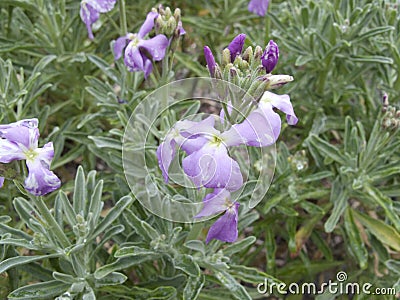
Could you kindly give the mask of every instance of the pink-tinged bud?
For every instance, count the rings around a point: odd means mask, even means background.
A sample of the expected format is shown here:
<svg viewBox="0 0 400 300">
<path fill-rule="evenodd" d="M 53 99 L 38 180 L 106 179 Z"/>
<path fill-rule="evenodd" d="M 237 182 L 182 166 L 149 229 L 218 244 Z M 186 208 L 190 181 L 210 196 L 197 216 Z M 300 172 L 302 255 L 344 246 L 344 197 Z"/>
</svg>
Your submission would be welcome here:
<svg viewBox="0 0 400 300">
<path fill-rule="evenodd" d="M 215 77 L 215 71 L 216 63 L 213 55 L 212 52 L 208 46 L 205 46 L 204 49 L 204 53 L 207 64 L 208 69 L 211 77 Z"/>
<path fill-rule="evenodd" d="M 261 61 L 263 66 L 265 69 L 267 74 L 272 72 L 272 71 L 275 67 L 278 61 L 279 55 L 279 49 L 277 44 L 272 40 L 270 40 L 266 48 L 261 57 Z"/>
<path fill-rule="evenodd" d="M 235 60 L 236 56 L 240 55 L 243 49 L 244 44 L 246 37 L 246 35 L 244 34 L 238 34 L 240 35 L 236 36 L 228 46 L 227 49 L 229 49 L 231 57 L 231 62 L 233 62 Z"/>
</svg>

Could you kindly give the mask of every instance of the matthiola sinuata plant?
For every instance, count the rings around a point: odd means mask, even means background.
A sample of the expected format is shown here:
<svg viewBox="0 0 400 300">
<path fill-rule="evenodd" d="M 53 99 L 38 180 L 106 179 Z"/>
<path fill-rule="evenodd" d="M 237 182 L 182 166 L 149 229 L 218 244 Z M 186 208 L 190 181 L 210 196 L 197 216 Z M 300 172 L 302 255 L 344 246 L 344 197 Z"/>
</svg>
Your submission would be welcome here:
<svg viewBox="0 0 400 300">
<path fill-rule="evenodd" d="M 0 125 L 0 163 L 9 163 L 18 160 L 25 160 L 28 171 L 28 175 L 25 180 L 24 185 L 25 189 L 30 193 L 36 196 L 41 196 L 49 193 L 59 188 L 61 184 L 60 179 L 49 169 L 54 155 L 53 143 L 49 142 L 41 148 L 38 147 L 39 132 L 37 119 L 26 119 L 17 122 L 4 125 Z M 1 186 L 3 185 L 4 177 L 0 177 Z"/>
<path fill-rule="evenodd" d="M 237 238 L 237 224 L 239 203 L 231 201 L 230 193 L 242 188 L 243 180 L 239 164 L 229 156 L 228 151 L 230 147 L 243 145 L 257 147 L 266 147 L 275 143 L 280 133 L 281 127 L 281 120 L 279 114 L 275 112 L 274 107 L 285 113 L 289 125 L 295 125 L 298 120 L 295 114 L 288 95 L 277 95 L 266 90 L 293 80 L 290 76 L 280 75 L 279 79 L 284 78 L 284 80 L 277 80 L 271 73 L 277 63 L 279 55 L 278 46 L 271 39 L 263 54 L 260 46 L 256 50 L 256 55 L 252 55 L 253 51 L 250 46 L 242 56 L 246 34 L 237 35 L 223 52 L 225 70 L 221 72 L 221 68 L 216 62 L 209 47 L 204 47 L 205 56 L 211 77 L 225 79 L 224 74 L 228 74 L 227 80 L 232 79 L 232 73 L 236 76 L 232 81 L 240 84 L 250 77 L 255 77 L 254 81 L 258 86 L 254 88 L 254 83 L 249 84 L 248 92 L 255 96 L 261 87 L 264 91 L 256 106 L 251 102 L 240 103 L 247 112 L 242 121 L 233 123 L 230 117 L 236 109 L 230 99 L 225 99 L 226 109 L 221 110 L 220 117 L 213 115 L 199 122 L 185 120 L 177 122 L 157 149 L 157 154 L 159 165 L 166 183 L 168 182 L 168 170 L 179 148 L 182 148 L 187 155 L 182 162 L 183 170 L 196 187 L 214 189 L 211 193 L 207 194 L 203 199 L 204 207 L 195 218 L 212 216 L 220 213 L 225 212 L 211 227 L 206 239 L 207 243 L 213 239 L 229 242 L 234 242 Z M 215 119 L 220 119 L 221 123 L 228 124 L 223 132 L 215 129 Z M 231 123 L 225 122 L 225 118 Z"/>
</svg>

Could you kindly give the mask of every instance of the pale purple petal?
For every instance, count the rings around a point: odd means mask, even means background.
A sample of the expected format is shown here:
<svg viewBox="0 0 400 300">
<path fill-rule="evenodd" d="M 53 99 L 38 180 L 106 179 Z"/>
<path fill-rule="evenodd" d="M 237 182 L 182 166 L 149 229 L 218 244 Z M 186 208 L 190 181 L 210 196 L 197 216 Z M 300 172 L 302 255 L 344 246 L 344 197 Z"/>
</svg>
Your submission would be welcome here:
<svg viewBox="0 0 400 300">
<path fill-rule="evenodd" d="M 148 40 L 140 40 L 140 41 L 137 45 L 137 47 L 143 48 L 147 50 L 147 51 L 152 57 L 155 61 L 159 61 L 163 59 L 166 53 L 166 50 L 168 46 L 169 42 L 166 36 L 161 34 L 158 35 Z"/>
<path fill-rule="evenodd" d="M 231 200 L 231 197 L 230 192 L 224 189 L 216 189 L 211 193 L 206 195 L 204 199 L 203 200 L 204 205 L 202 209 L 199 214 L 196 215 L 195 218 L 198 218 L 211 216 L 222 212 L 227 210 L 227 209 L 231 203 L 230 198 Z"/>
<path fill-rule="evenodd" d="M 237 146 L 243 144 L 250 146 L 263 147 L 272 145 L 275 142 L 279 135 L 281 126 L 281 120 L 278 114 L 276 114 L 272 109 L 271 105 L 268 107 L 259 107 L 250 113 L 248 117 L 240 124 L 235 124 L 228 130 L 222 133 L 221 137 L 227 146 Z"/>
<path fill-rule="evenodd" d="M 233 62 L 235 60 L 236 56 L 240 55 L 243 49 L 244 44 L 246 37 L 246 35 L 242 33 L 235 37 L 232 41 L 228 46 L 227 48 L 229 49 L 231 57 L 231 62 Z"/>
<path fill-rule="evenodd" d="M 9 141 L 5 139 L 0 139 L 0 163 L 8 163 L 15 160 L 21 160 L 25 159 L 25 154 L 24 154 L 22 149 L 16 144 Z"/>
<path fill-rule="evenodd" d="M 37 127 L 38 125 L 38 119 L 26 119 L 17 122 L 3 125 L 0 125 L 0 137 L 14 143 L 19 147 L 24 150 L 37 148 L 38 145 L 39 131 Z"/>
<path fill-rule="evenodd" d="M 182 164 L 184 172 L 186 173 L 195 185 L 199 188 L 203 186 L 209 188 L 224 188 L 230 191 L 237 191 L 243 184 L 243 178 L 238 163 L 229 156 L 226 147 L 221 143 L 219 144 L 207 142 L 202 148 L 183 159 Z"/>
<path fill-rule="evenodd" d="M 147 79 L 150 74 L 152 71 L 153 65 L 151 60 L 143 54 L 141 54 L 143 61 L 144 65 L 143 66 L 143 70 L 145 79 Z"/>
<path fill-rule="evenodd" d="M 159 17 L 157 12 L 149 12 L 146 17 L 146 19 L 139 31 L 138 34 L 139 39 L 141 39 L 153 29 L 154 25 L 155 18 Z"/>
<path fill-rule="evenodd" d="M 80 16 L 82 20 L 85 24 L 88 32 L 88 37 L 93 40 L 94 38 L 92 30 L 91 25 L 98 20 L 99 16 L 99 12 L 90 5 L 82 1 L 80 11 Z"/>
<path fill-rule="evenodd" d="M 211 77 L 215 77 L 215 70 L 216 64 L 215 59 L 210 48 L 207 46 L 205 46 L 204 49 L 204 53 L 207 65 L 207 67 L 209 71 Z"/>
<path fill-rule="evenodd" d="M 125 65 L 128 67 L 129 71 L 144 71 L 144 64 L 143 57 L 140 52 L 139 49 L 134 43 L 130 42 L 126 48 L 125 50 L 124 61 Z"/>
<path fill-rule="evenodd" d="M 194 138 L 183 138 L 182 136 L 182 140 L 180 139 L 178 143 L 179 144 L 181 149 L 183 150 L 189 155 L 196 151 L 197 151 L 203 147 L 208 141 L 208 139 L 204 137 L 200 136 L 198 136 Z"/>
<path fill-rule="evenodd" d="M 277 44 L 272 40 L 270 40 L 266 48 L 261 57 L 261 60 L 262 64 L 266 71 L 266 73 L 271 73 L 277 64 L 279 57 L 279 49 Z"/>
<path fill-rule="evenodd" d="M 3 187 L 5 178 L 4 177 L 0 177 L 0 188 L 2 188 Z"/>
<path fill-rule="evenodd" d="M 103 13 L 108 12 L 114 8 L 116 1 L 117 0 L 85 0 L 81 2 L 85 2 L 91 6 L 97 11 L 101 13 Z"/>
<path fill-rule="evenodd" d="M 29 172 L 27 177 L 25 180 L 25 189 L 32 194 L 36 196 L 41 196 L 49 193 L 59 188 L 61 184 L 60 179 L 50 170 L 50 166 L 54 153 L 53 144 L 50 142 L 45 145 L 41 148 L 36 149 L 37 155 L 34 160 L 27 160 L 26 163 Z"/>
<path fill-rule="evenodd" d="M 125 48 L 127 44 L 128 39 L 129 40 L 127 36 L 122 36 L 124 37 L 120 37 L 115 41 L 114 46 L 114 59 L 117 60 L 122 56 L 123 51 Z"/>
<path fill-rule="evenodd" d="M 176 143 L 172 136 L 168 134 L 165 140 L 165 141 L 160 144 L 156 152 L 160 169 L 161 169 L 162 173 L 165 183 L 168 183 L 169 176 L 168 173 L 168 169 L 176 154 L 177 146 L 176 148 Z"/>
<path fill-rule="evenodd" d="M 221 133 L 216 129 L 214 127 L 215 121 L 215 117 L 214 115 L 210 115 L 210 116 L 203 120 L 199 122 L 185 120 L 179 125 L 178 129 L 183 136 L 189 138 L 193 138 L 198 136 L 201 135 L 210 139 L 213 136 L 218 135 Z"/>
<path fill-rule="evenodd" d="M 220 240 L 226 242 L 235 242 L 238 237 L 238 231 L 237 227 L 238 221 L 238 211 L 239 203 L 235 202 L 232 207 L 228 209 L 224 215 L 222 216 L 211 226 L 207 235 L 206 241 L 207 245 L 212 239 Z"/>
<path fill-rule="evenodd" d="M 179 30 L 179 35 L 183 35 L 187 33 L 186 32 L 183 27 L 182 22 L 183 21 L 178 21 L 177 28 L 178 32 Z"/>
<path fill-rule="evenodd" d="M 251 0 L 248 5 L 248 10 L 251 12 L 260 16 L 265 16 L 266 13 L 268 8 L 269 2 L 269 0 Z"/>
<path fill-rule="evenodd" d="M 291 104 L 289 95 L 285 94 L 286 95 L 279 95 L 266 91 L 263 95 L 260 101 L 260 104 L 264 103 L 268 103 L 268 102 L 272 104 L 272 106 L 280 110 L 286 114 L 286 118 L 289 125 L 296 125 L 298 121 L 298 119 L 295 114 L 293 108 L 292 104 Z"/>
</svg>

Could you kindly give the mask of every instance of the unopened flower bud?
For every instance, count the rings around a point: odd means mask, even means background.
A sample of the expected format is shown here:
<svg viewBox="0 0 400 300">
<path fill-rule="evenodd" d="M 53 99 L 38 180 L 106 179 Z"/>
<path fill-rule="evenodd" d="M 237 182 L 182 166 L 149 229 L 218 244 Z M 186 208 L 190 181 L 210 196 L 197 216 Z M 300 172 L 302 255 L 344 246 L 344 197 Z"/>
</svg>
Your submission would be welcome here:
<svg viewBox="0 0 400 300">
<path fill-rule="evenodd" d="M 169 7 L 166 7 L 165 10 L 164 14 L 166 19 L 168 20 L 170 17 L 171 19 L 172 13 Z"/>
<path fill-rule="evenodd" d="M 213 55 L 212 52 L 208 46 L 205 46 L 204 49 L 205 61 L 206 59 L 207 67 L 208 69 L 211 77 L 215 77 L 215 71 L 216 63 Z"/>
<path fill-rule="evenodd" d="M 249 46 L 244 52 L 242 56 L 243 59 L 246 60 L 250 65 L 253 59 L 253 50 L 251 46 Z"/>
<path fill-rule="evenodd" d="M 168 36 L 173 35 L 177 26 L 177 22 L 176 22 L 175 18 L 171 17 L 168 19 L 167 20 L 164 32 Z"/>
<path fill-rule="evenodd" d="M 257 45 L 255 48 L 254 54 L 254 58 L 255 60 L 260 59 L 261 59 L 263 52 L 262 48 L 261 47 Z"/>
<path fill-rule="evenodd" d="M 179 22 L 181 19 L 181 10 L 178 8 L 176 8 L 174 12 L 174 17 L 177 22 Z"/>
<path fill-rule="evenodd" d="M 226 66 L 227 64 L 231 63 L 231 53 L 229 49 L 227 48 L 222 51 L 222 66 Z"/>
<path fill-rule="evenodd" d="M 267 76 L 269 83 L 267 86 L 267 90 L 279 88 L 287 83 L 292 81 L 294 80 L 292 76 L 286 75 L 270 75 L 272 76 Z"/>
<path fill-rule="evenodd" d="M 264 52 L 261 57 L 261 60 L 262 64 L 265 69 L 267 74 L 272 72 L 272 71 L 275 67 L 278 61 L 279 57 L 279 49 L 277 44 L 272 40 L 270 40 Z"/>
<path fill-rule="evenodd" d="M 228 46 L 227 49 L 229 49 L 230 53 L 230 62 L 232 62 L 235 60 L 236 56 L 240 55 L 243 49 L 244 44 L 246 37 L 246 35 L 244 34 L 240 34 L 234 38 Z"/>
</svg>

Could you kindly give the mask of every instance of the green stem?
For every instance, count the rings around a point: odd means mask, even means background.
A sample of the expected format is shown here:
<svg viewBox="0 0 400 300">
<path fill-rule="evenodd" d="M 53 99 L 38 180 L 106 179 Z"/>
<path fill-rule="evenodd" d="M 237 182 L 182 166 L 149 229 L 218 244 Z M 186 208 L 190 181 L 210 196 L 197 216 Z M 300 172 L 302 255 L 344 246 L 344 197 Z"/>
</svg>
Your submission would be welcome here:
<svg viewBox="0 0 400 300">
<path fill-rule="evenodd" d="M 120 20 L 120 24 L 121 36 L 125 36 L 128 32 L 127 25 L 126 15 L 125 0 L 120 0 L 119 2 L 118 0 L 119 6 Z"/>
<path fill-rule="evenodd" d="M 70 242 L 65 234 L 62 230 L 59 225 L 54 218 L 45 204 L 42 197 L 40 196 L 38 197 L 32 197 L 30 198 L 34 200 L 33 201 L 39 212 L 46 222 L 49 227 L 49 232 L 53 232 L 63 248 L 66 248 L 71 245 Z"/>
<path fill-rule="evenodd" d="M 204 225 L 203 222 L 198 222 L 193 224 L 191 229 L 187 236 L 186 241 L 195 240 L 197 239 Z"/>
</svg>

